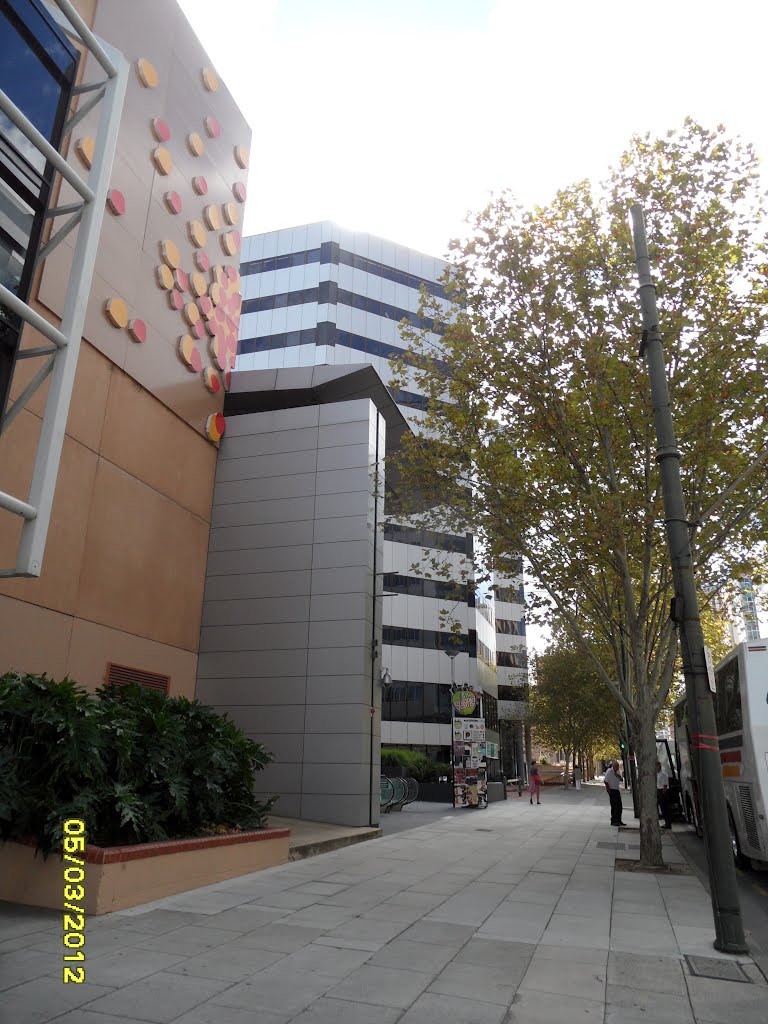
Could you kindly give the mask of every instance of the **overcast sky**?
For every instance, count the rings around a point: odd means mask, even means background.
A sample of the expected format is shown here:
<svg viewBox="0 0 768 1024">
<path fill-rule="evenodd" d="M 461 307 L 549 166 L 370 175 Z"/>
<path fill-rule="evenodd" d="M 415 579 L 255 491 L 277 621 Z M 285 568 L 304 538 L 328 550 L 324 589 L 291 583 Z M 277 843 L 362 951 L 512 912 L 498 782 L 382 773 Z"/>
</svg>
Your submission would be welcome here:
<svg viewBox="0 0 768 1024">
<path fill-rule="evenodd" d="M 435 255 L 445 255 L 449 239 L 459 233 L 467 210 L 482 208 L 491 188 L 510 187 L 525 204 L 546 202 L 556 189 L 584 177 L 599 178 L 634 131 L 664 132 L 690 114 L 709 126 L 721 122 L 754 143 L 762 157 L 768 158 L 768 122 L 765 78 L 768 7 L 762 0 L 647 0 L 642 4 L 616 0 L 181 0 L 181 5 L 253 129 L 246 234 L 325 218 L 384 236 Z"/>
</svg>

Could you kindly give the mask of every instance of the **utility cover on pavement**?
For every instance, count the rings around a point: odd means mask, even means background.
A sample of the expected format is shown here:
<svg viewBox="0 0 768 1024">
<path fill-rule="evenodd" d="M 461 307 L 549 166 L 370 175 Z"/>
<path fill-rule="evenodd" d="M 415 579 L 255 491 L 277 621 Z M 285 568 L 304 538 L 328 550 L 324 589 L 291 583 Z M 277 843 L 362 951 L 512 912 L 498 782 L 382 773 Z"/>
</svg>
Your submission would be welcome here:
<svg viewBox="0 0 768 1024">
<path fill-rule="evenodd" d="M 691 955 L 686 955 L 685 958 L 688 963 L 690 971 L 693 975 L 701 977 L 738 982 L 751 983 L 752 979 L 747 976 L 737 962 Z"/>
</svg>

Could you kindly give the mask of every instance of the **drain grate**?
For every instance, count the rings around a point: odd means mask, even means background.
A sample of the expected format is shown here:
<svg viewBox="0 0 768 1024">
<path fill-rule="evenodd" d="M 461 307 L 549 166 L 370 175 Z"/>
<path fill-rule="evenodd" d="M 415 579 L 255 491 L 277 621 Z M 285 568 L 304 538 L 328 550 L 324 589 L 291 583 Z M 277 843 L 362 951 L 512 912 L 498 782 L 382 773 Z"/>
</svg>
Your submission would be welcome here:
<svg viewBox="0 0 768 1024">
<path fill-rule="evenodd" d="M 720 980 L 726 980 L 735 982 L 752 983 L 752 979 L 746 975 L 740 965 L 736 962 L 692 955 L 686 955 L 685 959 L 688 964 L 690 973 L 696 976 Z"/>
<path fill-rule="evenodd" d="M 474 830 L 480 832 L 494 833 L 494 830 L 489 828 L 475 828 Z"/>
</svg>

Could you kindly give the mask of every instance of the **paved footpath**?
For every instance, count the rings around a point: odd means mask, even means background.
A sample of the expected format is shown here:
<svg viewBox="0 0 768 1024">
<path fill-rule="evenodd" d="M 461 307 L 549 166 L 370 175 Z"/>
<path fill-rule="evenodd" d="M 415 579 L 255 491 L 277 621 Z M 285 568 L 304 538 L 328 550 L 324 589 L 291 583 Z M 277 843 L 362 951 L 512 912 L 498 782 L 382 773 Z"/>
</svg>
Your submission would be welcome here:
<svg viewBox="0 0 768 1024">
<path fill-rule="evenodd" d="M 5 1024 L 128 1024 L 134 1022 L 193 1024 L 523 1024 L 684 1024 L 688 1022 L 767 1024 L 768 986 L 750 958 L 741 958 L 746 980 L 739 982 L 692 976 L 683 955 L 715 956 L 709 899 L 697 877 L 614 872 L 616 856 L 636 856 L 637 837 L 611 828 L 603 788 L 584 787 L 581 793 L 545 790 L 540 808 L 513 797 L 486 810 L 453 812 L 413 829 L 89 921 L 86 933 L 87 983 L 62 985 L 60 916 L 50 912 L 0 906 L 0 1023 Z M 664 836 L 667 860 L 681 859 L 671 838 Z"/>
</svg>

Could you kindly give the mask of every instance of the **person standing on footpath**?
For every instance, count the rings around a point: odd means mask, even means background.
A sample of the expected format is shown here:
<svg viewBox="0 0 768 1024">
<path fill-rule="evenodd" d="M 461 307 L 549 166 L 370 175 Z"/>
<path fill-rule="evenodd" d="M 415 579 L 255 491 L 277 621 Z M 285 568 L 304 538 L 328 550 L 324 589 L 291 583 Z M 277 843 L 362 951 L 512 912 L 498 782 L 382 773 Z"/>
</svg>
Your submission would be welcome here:
<svg viewBox="0 0 768 1024">
<path fill-rule="evenodd" d="M 574 784 L 576 789 L 576 791 L 580 791 L 581 787 L 582 775 L 582 771 L 581 767 L 575 763 L 573 771 Z"/>
<path fill-rule="evenodd" d="M 533 797 L 536 796 L 536 803 L 540 805 L 541 778 L 536 760 L 533 760 L 531 764 L 529 785 L 530 797 L 530 803 L 533 804 Z"/>
<path fill-rule="evenodd" d="M 657 795 L 658 805 L 665 823 L 662 827 L 666 830 L 672 830 L 669 784 L 669 779 L 667 774 L 662 768 L 661 764 L 657 759 L 656 763 L 657 783 Z"/>
<path fill-rule="evenodd" d="M 620 787 L 623 780 L 619 772 L 619 762 L 614 760 L 611 765 L 607 770 L 604 777 L 604 783 L 609 796 L 611 812 L 611 826 L 624 826 L 622 819 L 623 806 L 621 796 Z"/>
</svg>

